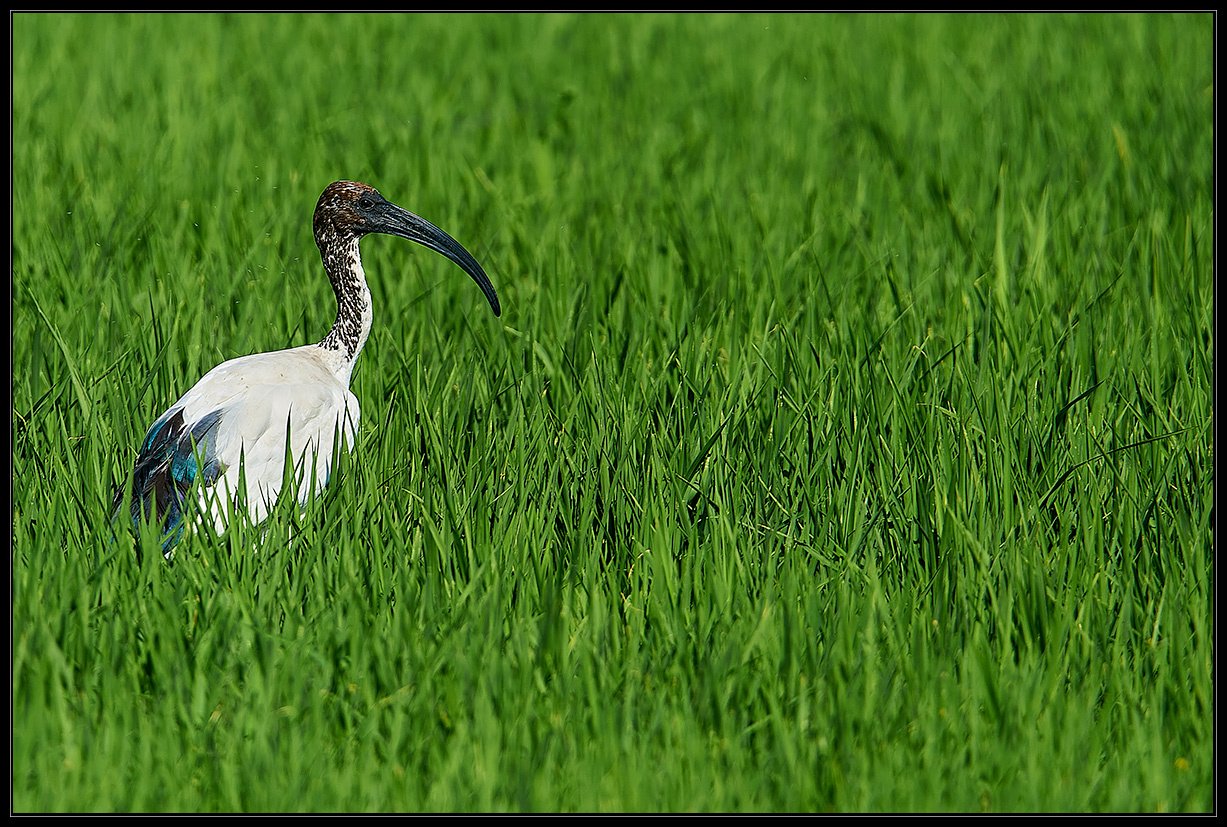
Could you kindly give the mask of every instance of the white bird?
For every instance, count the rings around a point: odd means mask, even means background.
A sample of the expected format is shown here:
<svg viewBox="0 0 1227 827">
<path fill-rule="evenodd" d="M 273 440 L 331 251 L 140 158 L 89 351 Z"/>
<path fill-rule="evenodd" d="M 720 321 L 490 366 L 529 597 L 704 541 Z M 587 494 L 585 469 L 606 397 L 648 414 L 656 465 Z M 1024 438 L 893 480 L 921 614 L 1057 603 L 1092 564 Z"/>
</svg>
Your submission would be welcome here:
<svg viewBox="0 0 1227 827">
<path fill-rule="evenodd" d="M 360 239 L 371 232 L 394 235 L 419 243 L 453 261 L 479 285 L 497 317 L 501 312 L 495 289 L 480 265 L 459 242 L 431 223 L 385 200 L 371 185 L 340 180 L 325 188 L 314 210 L 313 232 L 338 305 L 336 321 L 320 343 L 231 359 L 213 368 L 154 422 L 144 437 L 135 464 L 127 509 L 135 527 L 143 520 L 155 521 L 162 531 L 162 549 L 167 558 L 195 518 L 208 521 L 219 534 L 226 529 L 232 513 L 245 511 L 253 523 L 263 522 L 278 499 L 286 475 L 286 457 L 293 459 L 292 475 L 302 504 L 327 485 L 335 452 L 353 449 L 360 414 L 358 401 L 349 389 L 351 374 L 371 330 L 372 305 L 359 250 Z M 114 502 L 115 516 L 123 519 L 125 489 L 121 488 Z"/>
</svg>

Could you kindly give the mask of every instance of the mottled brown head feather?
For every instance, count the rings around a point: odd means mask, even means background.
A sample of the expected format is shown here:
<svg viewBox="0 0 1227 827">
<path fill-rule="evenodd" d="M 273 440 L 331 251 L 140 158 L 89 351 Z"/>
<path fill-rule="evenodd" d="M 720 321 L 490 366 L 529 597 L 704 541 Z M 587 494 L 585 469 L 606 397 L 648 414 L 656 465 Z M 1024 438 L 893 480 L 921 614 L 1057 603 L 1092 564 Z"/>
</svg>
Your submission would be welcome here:
<svg viewBox="0 0 1227 827">
<path fill-rule="evenodd" d="M 367 205 L 383 200 L 378 191 L 373 187 L 364 183 L 349 181 L 337 181 L 328 185 L 320 196 L 316 206 L 313 221 L 313 227 L 317 238 L 329 236 L 362 235 L 366 232 L 366 221 L 360 213 L 358 208 L 365 200 Z"/>
</svg>

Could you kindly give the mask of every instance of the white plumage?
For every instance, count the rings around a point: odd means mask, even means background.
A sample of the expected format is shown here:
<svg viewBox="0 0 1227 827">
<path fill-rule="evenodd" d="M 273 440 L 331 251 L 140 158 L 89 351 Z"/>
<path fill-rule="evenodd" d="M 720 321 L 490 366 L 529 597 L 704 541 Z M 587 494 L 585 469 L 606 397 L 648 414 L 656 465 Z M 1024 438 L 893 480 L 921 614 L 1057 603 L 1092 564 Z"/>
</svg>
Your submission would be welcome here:
<svg viewBox="0 0 1227 827">
<path fill-rule="evenodd" d="M 182 411 L 185 422 L 198 422 L 214 410 L 224 410 L 216 429 L 214 452 L 225 469 L 210 486 L 197 486 L 196 499 L 211 517 L 215 530 L 224 531 L 228 520 L 226 504 L 234 502 L 234 493 L 243 494 L 249 517 L 256 523 L 266 518 L 284 483 L 286 453 L 297 461 L 293 475 L 301 502 L 322 491 L 328 481 L 338 437 L 347 451 L 354 446 L 360 413 L 358 401 L 348 388 L 348 383 L 329 366 L 326 352 L 317 345 L 241 357 L 215 367 L 170 409 Z"/>
<path fill-rule="evenodd" d="M 445 255 L 467 272 L 482 289 L 497 316 L 500 311 L 497 295 L 482 268 L 462 246 L 436 226 L 386 201 L 369 185 L 342 181 L 328 185 L 315 207 L 314 235 L 338 302 L 337 319 L 327 336 L 317 344 L 235 358 L 216 366 L 157 419 L 146 434 L 135 464 L 130 499 L 125 510 L 122 488 L 115 499 L 115 515 L 129 514 L 137 526 L 143 518 L 157 521 L 163 532 L 163 549 L 167 556 L 186 530 L 203 518 L 219 533 L 225 530 L 234 508 L 242 509 L 255 524 L 264 520 L 277 501 L 286 478 L 286 459 L 294 463 L 291 476 L 303 504 L 327 485 L 335 456 L 354 447 L 360 416 L 359 402 L 348 388 L 354 365 L 369 335 L 372 319 L 370 296 L 360 258 L 359 239 L 372 232 L 402 236 Z"/>
</svg>

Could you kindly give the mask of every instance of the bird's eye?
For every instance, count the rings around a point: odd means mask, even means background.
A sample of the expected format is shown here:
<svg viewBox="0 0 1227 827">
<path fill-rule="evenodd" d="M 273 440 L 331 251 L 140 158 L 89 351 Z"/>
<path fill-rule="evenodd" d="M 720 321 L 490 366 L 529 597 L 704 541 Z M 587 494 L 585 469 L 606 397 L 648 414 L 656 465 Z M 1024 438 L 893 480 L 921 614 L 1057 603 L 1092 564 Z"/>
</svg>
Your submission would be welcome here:
<svg viewBox="0 0 1227 827">
<path fill-rule="evenodd" d="M 364 197 L 359 200 L 359 204 L 360 208 L 364 210 L 368 210 L 372 208 L 373 204 L 372 199 Z"/>
</svg>

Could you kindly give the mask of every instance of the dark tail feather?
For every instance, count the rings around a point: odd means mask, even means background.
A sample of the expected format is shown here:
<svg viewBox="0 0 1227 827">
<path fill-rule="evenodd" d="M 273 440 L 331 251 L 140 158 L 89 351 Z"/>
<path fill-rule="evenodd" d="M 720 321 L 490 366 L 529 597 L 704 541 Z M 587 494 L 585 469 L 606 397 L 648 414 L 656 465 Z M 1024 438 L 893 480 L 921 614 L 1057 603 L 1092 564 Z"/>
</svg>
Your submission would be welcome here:
<svg viewBox="0 0 1227 827">
<path fill-rule="evenodd" d="M 138 533 L 143 520 L 161 527 L 161 546 L 163 554 L 169 559 L 174 546 L 181 540 L 184 533 L 184 509 L 190 492 L 195 485 L 210 485 L 224 473 L 225 467 L 217 458 L 215 448 L 216 430 L 221 417 L 221 411 L 214 411 L 197 421 L 189 428 L 185 426 L 182 409 L 166 414 L 151 427 L 144 441 L 133 472 L 133 483 L 129 500 L 124 503 L 125 489 L 119 489 L 112 506 L 113 524 L 127 522 L 130 528 Z"/>
</svg>

